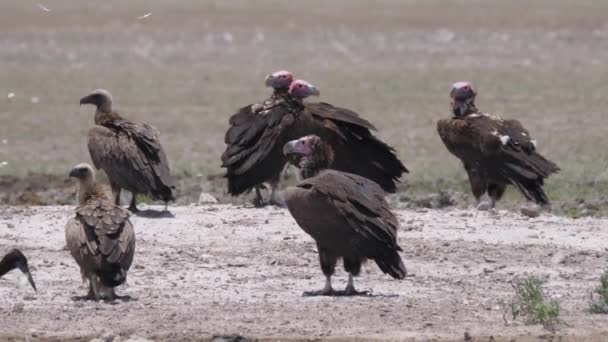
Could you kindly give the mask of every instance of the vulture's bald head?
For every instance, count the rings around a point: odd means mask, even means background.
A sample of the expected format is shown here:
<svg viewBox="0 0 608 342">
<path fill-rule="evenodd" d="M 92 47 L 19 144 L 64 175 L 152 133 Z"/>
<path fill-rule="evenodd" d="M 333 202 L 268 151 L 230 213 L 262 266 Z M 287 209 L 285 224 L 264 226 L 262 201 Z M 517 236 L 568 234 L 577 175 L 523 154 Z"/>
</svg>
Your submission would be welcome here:
<svg viewBox="0 0 608 342">
<path fill-rule="evenodd" d="M 107 90 L 103 89 L 97 89 L 86 96 L 80 99 L 80 105 L 86 104 L 90 104 L 94 105 L 101 111 L 108 113 L 112 112 L 112 96 Z"/>
<path fill-rule="evenodd" d="M 72 168 L 69 174 L 69 176 L 77 179 L 82 182 L 83 181 L 94 181 L 95 176 L 93 167 L 90 164 L 86 163 L 80 163 Z"/>
<path fill-rule="evenodd" d="M 280 70 L 266 76 L 265 80 L 265 84 L 267 87 L 271 87 L 276 90 L 288 90 L 290 86 L 293 81 L 293 75 L 290 71 L 284 70 Z"/>
<path fill-rule="evenodd" d="M 329 144 L 324 143 L 320 137 L 315 135 L 308 135 L 296 140 L 291 141 L 285 144 L 282 151 L 292 165 L 299 167 L 302 171 L 302 176 L 305 178 L 312 176 L 324 169 L 328 168 L 332 165 L 334 158 L 334 154 L 333 150 Z"/>
<path fill-rule="evenodd" d="M 314 85 L 304 80 L 297 80 L 292 82 L 289 88 L 289 93 L 296 98 L 301 99 L 311 96 L 319 96 L 320 92 Z"/>
<path fill-rule="evenodd" d="M 475 107 L 475 98 L 477 94 L 475 90 L 472 85 L 468 82 L 457 82 L 454 83 L 450 92 L 452 110 L 455 116 L 464 116 L 476 112 L 477 110 Z"/>
</svg>

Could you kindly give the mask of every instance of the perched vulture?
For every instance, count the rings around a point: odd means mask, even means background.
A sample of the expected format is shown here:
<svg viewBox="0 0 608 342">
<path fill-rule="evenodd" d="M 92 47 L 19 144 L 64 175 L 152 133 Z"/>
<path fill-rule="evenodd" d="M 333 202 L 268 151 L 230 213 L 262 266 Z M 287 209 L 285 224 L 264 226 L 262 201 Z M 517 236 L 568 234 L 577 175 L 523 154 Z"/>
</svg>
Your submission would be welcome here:
<svg viewBox="0 0 608 342">
<path fill-rule="evenodd" d="M 381 270 L 396 279 L 403 279 L 407 272 L 398 252 L 402 250 L 397 244 L 396 238 L 398 226 L 398 220 L 388 207 L 383 189 L 373 181 L 357 175 L 334 170 L 327 170 L 337 156 L 332 146 L 317 136 L 310 135 L 297 140 L 288 142 L 283 149 L 290 162 L 300 168 L 303 179 L 297 186 L 286 189 L 284 198 L 290 212 L 300 227 L 316 240 L 322 270 L 326 277 L 326 286 L 320 291 L 305 292 L 305 295 L 353 295 L 360 294 L 354 288 L 353 277 L 359 274 L 362 263 L 367 259 L 374 260 Z M 343 259 L 345 269 L 349 274 L 348 284 L 343 292 L 332 290 L 331 279 L 339 258 Z"/>
<path fill-rule="evenodd" d="M 100 185 L 96 184 L 93 167 L 88 164 L 84 163 L 75 166 L 68 175 L 77 179 L 79 183 L 78 194 L 78 205 L 75 217 L 69 220 L 66 226 L 66 241 L 68 249 L 80 268 L 82 276 L 89 282 L 89 292 L 87 298 L 112 300 L 117 298 L 113 288 L 126 282 L 127 272 L 131 265 L 135 249 L 135 236 L 132 224 L 129 220 L 129 212 L 111 201 L 106 195 Z"/>
<path fill-rule="evenodd" d="M 275 93 L 264 104 L 246 107 L 231 117 L 231 126 L 225 139 L 227 147 L 222 156 L 222 166 L 227 168 L 228 192 L 234 196 L 247 192 L 265 182 L 269 182 L 275 195 L 275 189 L 282 171 L 288 160 L 282 153 L 282 147 L 286 142 L 311 134 L 319 136 L 336 151 L 336 156 L 329 168 L 352 173 L 371 179 L 380 185 L 387 192 L 396 192 L 396 183 L 403 173 L 408 171 L 397 157 L 393 149 L 371 133 L 376 127 L 352 111 L 325 103 L 303 103 L 304 98 L 320 95 L 318 89 L 304 80 L 297 80 L 290 83 L 289 90 L 285 92 L 285 83 L 279 82 L 275 83 L 276 75 L 270 75 L 266 83 L 275 87 Z M 281 201 L 272 195 L 272 203 L 282 205 Z"/>
<path fill-rule="evenodd" d="M 35 291 L 37 291 L 33 278 L 30 272 L 27 259 L 21 251 L 17 249 L 13 249 L 0 260 L 0 277 L 14 269 L 18 269 L 26 276 L 28 281 Z"/>
<path fill-rule="evenodd" d="M 550 175 L 559 171 L 558 166 L 545 158 L 536 151 L 536 141 L 532 139 L 529 133 L 518 120 L 506 120 L 496 116 L 480 112 L 475 105 L 476 93 L 472 85 L 466 82 L 459 82 L 454 84 L 450 94 L 453 113 L 453 118 L 439 120 L 437 124 L 438 133 L 448 150 L 462 161 L 469 178 L 473 194 L 478 202 L 478 209 L 483 210 L 494 208 L 495 204 L 503 195 L 508 184 L 514 184 L 527 199 L 542 205 L 548 205 L 549 201 L 543 189 L 544 179 Z M 486 191 L 492 202 L 480 202 L 480 198 Z"/>
<path fill-rule="evenodd" d="M 120 206 L 120 198 L 121 188 L 131 192 L 132 196 L 129 210 L 137 213 L 136 200 L 137 194 L 147 194 L 154 198 L 165 202 L 165 210 L 168 201 L 174 200 L 173 192 L 175 188 L 171 175 L 167 158 L 159 140 L 159 133 L 155 128 L 146 124 L 137 124 L 124 119 L 112 108 L 112 97 L 108 91 L 99 88 L 80 100 L 80 104 L 91 104 L 96 106 L 95 119 L 95 126 L 88 131 L 88 147 L 91 158 L 96 168 L 104 170 L 108 176 L 114 197 L 115 204 Z"/>
<path fill-rule="evenodd" d="M 290 86 L 293 81 L 293 76 L 291 72 L 282 69 L 265 77 L 265 85 L 274 89 L 272 95 L 261 104 L 256 104 L 245 106 L 229 118 L 230 127 L 225 135 L 226 151 L 221 155 L 222 167 L 227 167 L 228 192 L 235 196 L 255 188 L 256 196 L 254 203 L 257 207 L 263 205 L 264 201 L 260 192 L 261 183 L 268 181 L 272 191 L 269 203 L 281 205 L 281 200 L 277 197 L 276 189 L 285 163 L 282 159 L 281 146 L 273 148 L 271 142 L 278 138 L 269 128 L 276 126 L 276 121 L 282 118 L 278 115 L 269 116 L 275 107 L 287 106 L 286 100 L 290 100 L 288 92 Z M 263 168 L 254 169 L 252 162 L 267 165 Z M 254 177 L 258 182 L 254 184 L 249 178 Z"/>
</svg>

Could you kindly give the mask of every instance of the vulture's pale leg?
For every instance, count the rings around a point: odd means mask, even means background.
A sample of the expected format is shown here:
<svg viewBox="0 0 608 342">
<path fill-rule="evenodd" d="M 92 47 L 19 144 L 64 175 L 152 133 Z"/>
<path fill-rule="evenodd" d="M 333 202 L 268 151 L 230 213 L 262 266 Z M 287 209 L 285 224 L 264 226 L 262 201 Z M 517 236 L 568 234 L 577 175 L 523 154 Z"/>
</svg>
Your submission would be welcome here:
<svg viewBox="0 0 608 342">
<path fill-rule="evenodd" d="M 491 209 L 494 209 L 496 202 L 502 198 L 506 189 L 506 185 L 504 184 L 490 184 L 488 187 L 488 195 L 490 196 L 491 200 Z"/>
<path fill-rule="evenodd" d="M 261 207 L 265 205 L 262 194 L 261 193 L 261 186 L 257 185 L 256 187 L 255 185 L 255 191 L 256 195 L 253 200 L 253 205 L 256 207 Z"/>
<path fill-rule="evenodd" d="M 134 213 L 138 212 L 140 210 L 136 207 L 136 203 L 137 193 L 132 193 L 132 196 L 130 204 L 128 208 L 128 210 Z"/>
<path fill-rule="evenodd" d="M 269 183 L 271 188 L 270 203 L 271 204 L 280 207 L 285 208 L 286 204 L 284 200 L 279 193 L 277 189 L 278 189 L 279 179 L 275 179 L 277 180 L 271 180 Z"/>
<path fill-rule="evenodd" d="M 111 190 L 114 196 L 114 201 L 116 205 L 120 205 L 120 201 L 121 189 L 116 183 L 110 182 Z"/>
<path fill-rule="evenodd" d="M 324 288 L 320 290 L 314 291 L 307 291 L 303 293 L 303 296 L 330 296 L 335 295 L 338 293 L 332 288 L 331 281 L 331 276 L 326 276 L 326 280 Z"/>
<path fill-rule="evenodd" d="M 308 291 L 304 292 L 303 296 L 329 296 L 338 294 L 333 289 L 331 285 L 331 276 L 334 274 L 336 265 L 338 260 L 338 257 L 328 253 L 327 251 L 323 249 L 317 244 L 319 255 L 320 262 L 322 270 L 326 277 L 326 282 L 324 287 L 322 290 L 314 291 Z"/>
<path fill-rule="evenodd" d="M 355 289 L 354 284 L 354 277 L 359 275 L 361 270 L 362 260 L 358 258 L 346 257 L 343 258 L 344 264 L 344 268 L 349 274 L 348 282 L 346 287 L 343 293 L 346 296 L 354 296 L 361 295 L 365 296 L 369 295 L 369 292 L 365 291 L 360 292 Z"/>
</svg>

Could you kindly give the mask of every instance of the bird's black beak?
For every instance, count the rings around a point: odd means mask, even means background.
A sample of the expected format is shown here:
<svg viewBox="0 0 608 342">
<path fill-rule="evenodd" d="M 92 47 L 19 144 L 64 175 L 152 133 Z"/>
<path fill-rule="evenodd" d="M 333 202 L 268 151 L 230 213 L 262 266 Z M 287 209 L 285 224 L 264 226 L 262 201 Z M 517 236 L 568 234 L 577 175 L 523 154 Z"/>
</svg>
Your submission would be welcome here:
<svg viewBox="0 0 608 342">
<path fill-rule="evenodd" d="M 87 96 L 81 98 L 79 103 L 81 104 L 79 105 L 88 104 L 93 104 L 92 100 L 91 95 L 87 95 Z"/>
<path fill-rule="evenodd" d="M 75 168 L 71 170 L 69 174 L 69 177 L 80 178 L 81 178 L 81 173 L 79 169 Z"/>
<path fill-rule="evenodd" d="M 37 289 L 34 281 L 28 266 L 27 264 L 20 263 L 17 265 L 21 272 L 27 277 L 28 281 L 32 287 L 35 291 L 37 294 Z"/>
</svg>

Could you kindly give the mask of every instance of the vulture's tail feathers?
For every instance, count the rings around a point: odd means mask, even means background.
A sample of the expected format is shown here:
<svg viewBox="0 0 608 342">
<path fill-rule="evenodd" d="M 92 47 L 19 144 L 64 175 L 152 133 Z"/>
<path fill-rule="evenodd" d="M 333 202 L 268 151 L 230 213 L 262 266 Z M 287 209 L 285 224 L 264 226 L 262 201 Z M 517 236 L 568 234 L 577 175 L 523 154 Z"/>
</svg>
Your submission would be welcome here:
<svg viewBox="0 0 608 342">
<path fill-rule="evenodd" d="M 517 187 L 526 198 L 542 205 L 549 204 L 549 200 L 543 189 L 544 181 L 548 176 L 559 171 L 559 167 L 539 154 L 535 152 L 529 154 L 520 152 L 506 152 L 504 162 L 501 172 L 513 185 Z"/>
<path fill-rule="evenodd" d="M 385 273 L 391 276 L 396 279 L 402 279 L 406 277 L 407 271 L 405 266 L 400 256 L 396 250 L 392 250 L 377 258 L 375 260 L 380 269 Z"/>
</svg>

